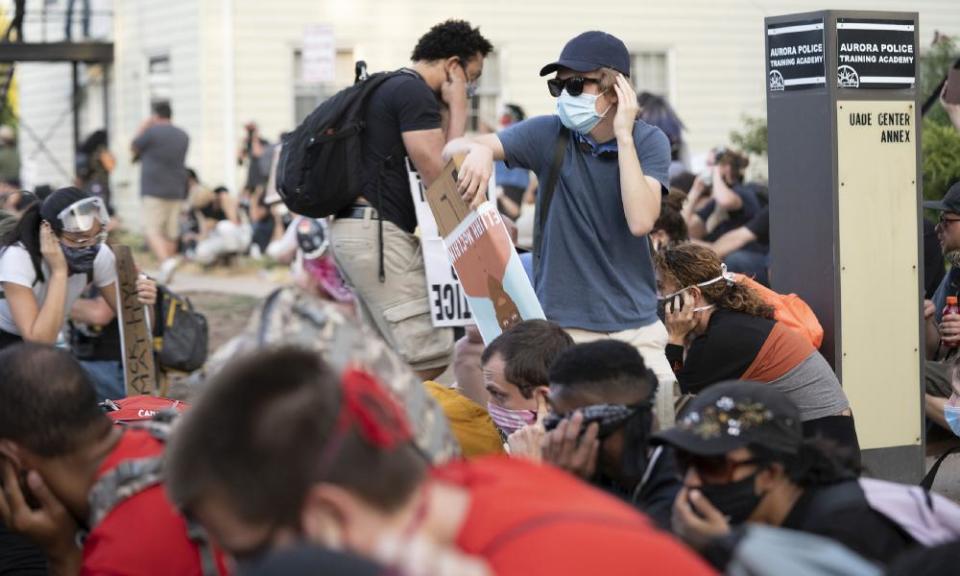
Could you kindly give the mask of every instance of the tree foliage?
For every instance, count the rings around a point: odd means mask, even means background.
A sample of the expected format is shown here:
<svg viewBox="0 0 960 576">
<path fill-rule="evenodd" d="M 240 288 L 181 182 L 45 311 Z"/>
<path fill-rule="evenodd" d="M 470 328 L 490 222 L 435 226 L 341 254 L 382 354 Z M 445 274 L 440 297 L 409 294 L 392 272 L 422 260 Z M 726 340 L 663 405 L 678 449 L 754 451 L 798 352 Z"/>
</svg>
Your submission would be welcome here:
<svg viewBox="0 0 960 576">
<path fill-rule="evenodd" d="M 736 147 L 744 151 L 757 156 L 763 156 L 767 153 L 768 147 L 768 141 L 767 122 L 765 117 L 754 117 L 743 114 L 742 119 L 743 125 L 740 130 L 735 130 L 730 133 L 730 139 L 732 144 Z"/>
</svg>

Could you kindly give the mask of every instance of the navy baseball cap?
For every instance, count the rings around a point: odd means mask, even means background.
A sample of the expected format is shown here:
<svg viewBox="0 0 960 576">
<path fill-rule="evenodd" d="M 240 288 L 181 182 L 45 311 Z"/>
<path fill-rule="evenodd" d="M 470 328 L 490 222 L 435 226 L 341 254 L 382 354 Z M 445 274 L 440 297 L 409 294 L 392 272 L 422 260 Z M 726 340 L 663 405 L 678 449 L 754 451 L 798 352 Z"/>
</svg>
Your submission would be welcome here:
<svg viewBox="0 0 960 576">
<path fill-rule="evenodd" d="M 545 76 L 561 68 L 565 68 L 578 72 L 587 72 L 606 67 L 613 69 L 628 77 L 630 73 L 630 60 L 629 53 L 624 43 L 613 35 L 598 31 L 589 31 L 576 36 L 565 45 L 558 60 L 543 67 L 540 72 L 540 76 Z"/>
<path fill-rule="evenodd" d="M 960 214 L 960 180 L 951 186 L 940 201 L 927 201 L 923 203 L 924 208 L 938 211 L 942 211 Z"/>
</svg>

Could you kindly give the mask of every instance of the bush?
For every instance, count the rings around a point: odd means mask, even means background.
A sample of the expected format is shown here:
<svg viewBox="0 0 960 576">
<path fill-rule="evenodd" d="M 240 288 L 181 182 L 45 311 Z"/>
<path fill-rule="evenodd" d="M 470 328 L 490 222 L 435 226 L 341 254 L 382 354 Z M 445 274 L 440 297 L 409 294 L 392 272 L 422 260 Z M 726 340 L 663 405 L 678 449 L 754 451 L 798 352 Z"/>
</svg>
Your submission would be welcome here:
<svg viewBox="0 0 960 576">
<path fill-rule="evenodd" d="M 919 57 L 919 78 L 918 89 L 921 105 L 934 92 L 938 85 L 948 73 L 949 69 L 960 55 L 955 42 L 948 37 L 939 35 L 934 43 Z M 950 122 L 943 107 L 937 102 L 929 110 L 925 118 L 938 125 L 950 126 Z"/>
<path fill-rule="evenodd" d="M 741 131 L 732 131 L 730 134 L 730 140 L 734 146 L 750 154 L 758 156 L 762 156 L 766 155 L 768 148 L 768 142 L 767 123 L 765 117 L 754 117 L 742 115 L 743 126 Z"/>
<path fill-rule="evenodd" d="M 937 200 L 941 198 L 952 183 L 960 180 L 960 133 L 951 124 L 945 125 L 939 124 L 930 119 L 925 119 L 922 127 L 921 150 L 923 182 L 923 197 L 928 200 Z"/>
<path fill-rule="evenodd" d="M 952 183 L 960 180 L 960 134 L 952 125 L 942 106 L 937 102 L 932 106 L 923 120 L 921 139 L 922 176 L 923 180 L 923 195 L 925 199 L 932 200 L 940 199 Z M 919 59 L 920 76 L 918 87 L 921 103 L 934 91 L 959 55 L 955 42 L 944 36 L 939 36 L 930 48 Z"/>
</svg>

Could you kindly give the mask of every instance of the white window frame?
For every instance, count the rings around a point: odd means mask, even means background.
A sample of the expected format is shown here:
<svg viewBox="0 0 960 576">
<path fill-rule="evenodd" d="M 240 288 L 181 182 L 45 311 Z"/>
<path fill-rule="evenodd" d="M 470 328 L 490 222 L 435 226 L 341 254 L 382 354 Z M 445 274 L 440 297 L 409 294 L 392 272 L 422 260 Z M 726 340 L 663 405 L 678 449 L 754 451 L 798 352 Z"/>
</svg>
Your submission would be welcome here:
<svg viewBox="0 0 960 576">
<path fill-rule="evenodd" d="M 503 69 L 502 52 L 492 50 L 484 59 L 484 71 L 478 82 L 477 91 L 473 98 L 468 103 L 467 132 L 480 132 L 480 122 L 487 122 L 492 130 L 497 130 L 497 116 L 503 93 L 502 71 Z"/>
<path fill-rule="evenodd" d="M 172 58 L 169 51 L 164 51 L 147 54 L 145 60 L 145 68 L 146 92 L 149 106 L 152 108 L 155 104 L 162 102 L 172 105 L 174 87 L 173 66 Z M 163 86 L 154 75 L 154 65 L 166 61 L 166 85 Z M 159 91 L 158 84 L 161 84 Z"/>
<path fill-rule="evenodd" d="M 311 111 L 322 102 L 340 90 L 352 84 L 354 79 L 352 67 L 348 78 L 341 74 L 337 75 L 335 82 L 331 83 L 307 83 L 302 80 L 301 68 L 302 46 L 298 44 L 293 47 L 292 53 L 291 68 L 293 103 L 292 107 L 293 119 L 293 125 L 297 125 L 306 117 L 298 112 L 298 104 L 301 99 L 312 101 L 309 106 Z M 354 47 L 342 47 L 338 46 L 336 50 L 336 57 L 338 61 L 343 57 L 349 57 L 351 62 L 355 61 L 357 52 Z"/>
<path fill-rule="evenodd" d="M 634 77 L 636 57 L 641 54 L 661 54 L 664 56 L 665 74 L 665 87 L 666 93 L 657 95 L 664 97 L 672 106 L 677 107 L 676 97 L 677 93 L 676 86 L 676 61 L 675 48 L 662 45 L 632 45 L 628 47 L 630 56 L 631 74 L 631 83 L 638 94 L 644 91 L 650 91 L 648 86 L 638 86 L 638 78 Z"/>
</svg>

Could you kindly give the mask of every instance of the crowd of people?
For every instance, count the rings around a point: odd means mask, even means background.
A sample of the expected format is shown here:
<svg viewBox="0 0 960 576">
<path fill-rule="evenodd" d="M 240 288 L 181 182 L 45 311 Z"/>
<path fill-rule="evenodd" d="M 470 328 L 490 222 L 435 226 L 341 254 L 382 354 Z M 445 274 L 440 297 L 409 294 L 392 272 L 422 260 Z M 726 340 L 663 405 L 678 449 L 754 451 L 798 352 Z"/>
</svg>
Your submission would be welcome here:
<svg viewBox="0 0 960 576">
<path fill-rule="evenodd" d="M 455 19 L 430 28 L 413 49 L 410 66 L 382 82 L 365 103 L 360 196 L 325 219 L 286 213 L 273 181 L 280 152 L 250 123 L 238 159 L 249 164 L 243 193 L 207 188 L 184 163 L 190 139 L 161 102 L 132 143 L 141 171 L 146 240 L 160 265 L 157 279 L 141 273 L 133 288 L 153 326 L 166 324 L 159 302 L 182 256 L 204 263 L 251 251 L 293 266 L 296 280 L 265 298 L 245 327 L 194 372 L 184 395 L 127 412 L 118 325 L 118 274 L 107 236 L 118 226 L 108 179 L 115 163 L 103 132 L 83 144 L 76 187 L 4 197 L 0 241 L 0 574 L 254 574 L 407 574 L 414 575 L 561 574 L 952 575 L 960 558 L 960 505 L 923 487 L 877 480 L 863 469 L 853 410 L 834 371 L 819 350 L 824 330 L 803 300 L 768 289 L 769 220 L 766 188 L 745 180 L 746 156 L 731 149 L 714 150 L 699 175 L 686 171 L 681 121 L 662 99 L 633 90 L 629 53 L 621 39 L 597 30 L 577 35 L 541 71 L 557 114 L 528 118 L 518 105 L 506 106 L 498 131 L 466 135 L 469 100 L 493 46 L 475 26 Z M 474 325 L 458 330 L 433 326 L 411 182 L 434 183 L 448 158 L 461 155 L 458 190 L 471 206 L 483 203 L 492 177 L 503 216 L 517 220 L 517 243 L 546 318 L 520 321 L 486 343 Z M 943 213 L 938 224 L 940 274 L 925 305 L 928 419 L 960 437 L 960 404 L 954 358 L 960 336 L 960 312 L 948 313 L 960 290 L 960 271 L 942 274 L 943 254 L 960 250 L 960 182 L 927 208 Z M 960 120 L 960 106 L 942 103 Z"/>
</svg>

